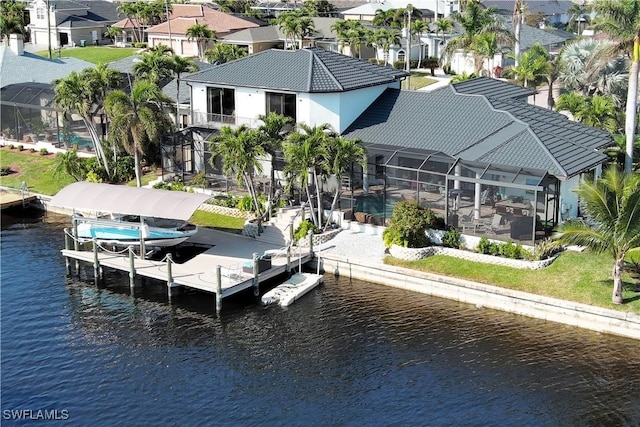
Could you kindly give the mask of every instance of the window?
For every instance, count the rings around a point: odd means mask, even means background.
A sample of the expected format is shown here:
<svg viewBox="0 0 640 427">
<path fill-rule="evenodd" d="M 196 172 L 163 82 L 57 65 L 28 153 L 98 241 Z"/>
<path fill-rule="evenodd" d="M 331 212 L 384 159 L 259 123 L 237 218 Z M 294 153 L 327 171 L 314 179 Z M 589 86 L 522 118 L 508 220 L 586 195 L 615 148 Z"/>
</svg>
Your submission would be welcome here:
<svg viewBox="0 0 640 427">
<path fill-rule="evenodd" d="M 398 53 L 398 61 L 405 61 L 405 52 L 404 50 L 400 50 Z"/>
<path fill-rule="evenodd" d="M 208 87 L 207 90 L 207 104 L 208 121 L 230 123 L 235 123 L 235 89 L 224 88 Z"/>
<path fill-rule="evenodd" d="M 36 18 L 39 20 L 45 19 L 45 9 L 40 7 L 38 8 L 36 8 Z"/>
<path fill-rule="evenodd" d="M 296 109 L 296 94 L 290 94 L 278 93 L 266 92 L 266 113 L 274 112 L 291 118 L 295 121 L 297 120 Z"/>
</svg>

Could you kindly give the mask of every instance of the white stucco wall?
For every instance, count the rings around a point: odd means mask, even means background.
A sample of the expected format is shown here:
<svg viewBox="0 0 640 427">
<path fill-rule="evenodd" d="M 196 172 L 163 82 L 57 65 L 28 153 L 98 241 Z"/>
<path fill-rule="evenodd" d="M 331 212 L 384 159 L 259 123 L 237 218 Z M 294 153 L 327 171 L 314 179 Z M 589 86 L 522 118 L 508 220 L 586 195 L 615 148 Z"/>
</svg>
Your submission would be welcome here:
<svg viewBox="0 0 640 427">
<path fill-rule="evenodd" d="M 578 196 L 573 190 L 579 185 L 581 178 L 579 175 L 566 181 L 560 181 L 560 220 L 565 220 L 576 217 L 578 213 Z"/>
</svg>

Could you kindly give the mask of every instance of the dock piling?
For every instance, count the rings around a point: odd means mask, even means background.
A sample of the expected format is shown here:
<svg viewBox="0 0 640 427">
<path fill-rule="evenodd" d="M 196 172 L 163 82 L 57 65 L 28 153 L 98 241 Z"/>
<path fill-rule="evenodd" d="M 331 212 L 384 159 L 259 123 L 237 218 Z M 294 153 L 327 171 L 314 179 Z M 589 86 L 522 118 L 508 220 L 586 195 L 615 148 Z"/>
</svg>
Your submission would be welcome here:
<svg viewBox="0 0 640 427">
<path fill-rule="evenodd" d="M 288 273 L 288 275 L 291 271 L 291 240 L 287 246 L 286 261 L 286 273 Z"/>
<path fill-rule="evenodd" d="M 71 246 L 70 238 L 69 234 L 68 229 L 64 228 L 65 244 L 65 250 L 70 250 Z M 70 276 L 70 262 L 69 257 L 65 257 L 65 262 L 66 274 Z"/>
<path fill-rule="evenodd" d="M 222 281 L 221 266 L 217 264 L 216 269 L 216 314 L 219 314 L 222 308 Z"/>
<path fill-rule="evenodd" d="M 94 276 L 97 280 L 100 274 L 100 267 L 98 253 L 98 244 L 95 238 L 93 240 L 92 238 L 93 256 L 93 260 Z"/>
<path fill-rule="evenodd" d="M 315 257 L 314 256 L 313 249 L 313 233 L 311 230 L 308 232 L 309 244 L 309 253 L 311 258 Z"/>
<path fill-rule="evenodd" d="M 135 268 L 134 255 L 134 251 L 132 246 L 128 246 L 129 260 L 129 270 L 130 286 L 133 291 L 135 280 Z"/>
<path fill-rule="evenodd" d="M 253 253 L 252 260 L 253 258 L 253 273 L 254 277 L 253 280 L 253 284 L 254 296 L 258 296 L 259 294 L 259 261 L 258 263 L 259 254 L 257 253 Z"/>
</svg>

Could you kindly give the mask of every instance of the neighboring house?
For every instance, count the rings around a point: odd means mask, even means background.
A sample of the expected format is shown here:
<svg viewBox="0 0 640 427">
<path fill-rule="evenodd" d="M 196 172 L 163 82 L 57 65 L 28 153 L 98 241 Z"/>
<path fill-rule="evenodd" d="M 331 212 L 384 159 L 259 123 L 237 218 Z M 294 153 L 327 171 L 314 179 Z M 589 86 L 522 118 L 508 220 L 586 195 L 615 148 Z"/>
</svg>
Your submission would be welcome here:
<svg viewBox="0 0 640 427">
<path fill-rule="evenodd" d="M 457 10 L 458 3 L 444 0 L 417 0 L 413 1 L 397 0 L 391 0 L 389 1 L 373 1 L 350 9 L 344 10 L 341 13 L 344 19 L 349 19 L 365 21 L 373 21 L 376 14 L 377 10 L 382 10 L 386 11 L 392 9 L 406 8 L 409 4 L 415 8 L 420 10 L 422 14 L 422 18 L 431 20 L 436 19 L 436 13 L 438 18 L 447 17 L 452 13 Z"/>
<path fill-rule="evenodd" d="M 540 0 L 525 0 L 526 8 L 526 13 L 530 15 L 539 15 L 543 24 L 554 26 L 561 25 L 565 25 L 569 22 L 571 15 L 566 13 L 574 3 L 568 0 L 538 1 Z M 499 14 L 510 17 L 513 15 L 515 0 L 482 0 L 482 4 L 486 7 L 495 7 Z"/>
<path fill-rule="evenodd" d="M 104 35 L 107 28 L 118 21 L 117 4 L 112 2 L 99 0 L 83 1 L 61 0 L 36 0 L 28 6 L 30 17 L 30 22 L 28 26 L 33 44 L 48 45 L 50 40 L 52 48 L 68 46 L 77 46 L 93 44 L 100 44 L 108 40 Z"/>
<path fill-rule="evenodd" d="M 548 27 L 544 29 L 526 25 L 522 25 L 520 38 L 521 42 L 520 47 L 521 54 L 525 52 L 535 44 L 540 44 L 550 53 L 557 54 L 564 45 L 576 36 L 568 32 Z M 482 66 L 485 75 L 493 76 L 493 71 L 496 67 L 505 68 L 514 64 L 514 59 L 507 57 L 512 53 L 512 46 L 508 46 L 503 48 L 502 52 L 495 55 L 490 64 L 486 58 Z M 473 55 L 458 51 L 449 61 L 452 70 L 458 74 L 466 73 L 470 74 L 475 72 Z M 425 34 L 423 38 L 426 44 L 434 48 L 442 43 L 442 35 L 430 34 Z M 510 29 L 511 23 L 505 21 L 505 26 Z M 446 37 L 447 41 L 456 36 L 456 34 Z M 441 47 L 436 51 L 441 55 L 442 49 Z"/>
<path fill-rule="evenodd" d="M 222 125 L 255 127 L 259 125 L 258 116 L 273 111 L 286 115 L 312 126 L 328 123 L 346 138 L 360 138 L 367 149 L 367 168 L 356 167 L 351 176 L 340 206 L 372 214 L 373 222 L 383 223 L 390 215 L 393 204 L 401 200 L 414 200 L 441 213 L 450 225 L 457 226 L 464 216 L 463 205 L 476 220 L 489 216 L 497 219 L 505 233 L 497 238 L 530 241 L 549 231 L 552 224 L 578 214 L 578 202 L 573 192 L 583 173 L 592 173 L 608 158 L 598 150 L 612 143 L 606 132 L 570 121 L 561 114 L 527 104 L 526 100 L 534 91 L 494 79 L 478 78 L 430 92 L 400 91 L 400 83 L 407 73 L 315 48 L 295 51 L 270 50 L 197 73 L 184 79 L 190 87 L 194 128 L 212 133 Z M 182 146 L 181 158 L 165 159 L 167 165 L 192 171 L 207 170 L 205 145 L 195 137 L 190 146 Z"/>
<path fill-rule="evenodd" d="M 58 79 L 66 77 L 72 72 L 80 72 L 87 68 L 93 68 L 94 64 L 74 58 L 49 59 L 32 53 L 24 52 L 22 38 L 17 34 L 11 34 L 9 45 L 0 45 L 0 129 L 4 131 L 9 129 L 9 135 L 21 142 L 25 135 L 31 134 L 35 127 L 35 122 L 44 125 L 42 130 L 52 142 L 59 142 L 60 130 L 64 124 L 63 116 L 54 105 L 53 101 L 54 95 L 53 82 Z"/>
<path fill-rule="evenodd" d="M 121 33 L 117 35 L 114 41 L 114 45 L 117 47 L 128 47 L 137 42 L 147 42 L 147 35 L 144 31 L 147 27 L 135 18 L 129 18 L 127 17 L 113 24 L 112 26 L 121 30 Z"/>
<path fill-rule="evenodd" d="M 262 27 L 245 29 L 220 38 L 218 42 L 237 45 L 241 47 L 246 48 L 249 54 L 254 54 L 266 50 L 274 48 L 283 49 L 286 41 L 291 45 L 291 39 L 286 40 L 285 35 L 277 25 L 271 25 Z M 303 40 L 303 47 L 321 47 L 327 50 L 334 51 L 338 51 L 339 45 L 336 39 L 336 34 L 330 27 L 339 19 L 335 18 L 313 17 L 314 31 L 312 35 L 306 36 Z"/>
<path fill-rule="evenodd" d="M 170 20 L 146 29 L 149 47 L 154 47 L 161 44 L 172 47 L 175 53 L 182 56 L 193 57 L 198 56 L 198 48 L 196 40 L 189 40 L 186 34 L 188 29 L 196 24 L 207 25 L 208 29 L 215 31 L 216 37 L 223 37 L 237 31 L 249 28 L 256 28 L 262 26 L 262 22 L 255 19 L 236 16 L 231 14 L 220 12 L 207 5 L 177 4 L 173 6 Z M 211 47 L 215 40 L 210 40 L 206 45 L 205 49 Z"/>
<path fill-rule="evenodd" d="M 276 2 L 262 2 L 251 5 L 251 9 L 258 11 L 263 18 L 269 18 L 278 17 L 281 13 L 295 11 L 300 10 L 304 8 L 304 4 L 302 2 L 298 3 L 292 3 L 281 1 Z"/>
</svg>

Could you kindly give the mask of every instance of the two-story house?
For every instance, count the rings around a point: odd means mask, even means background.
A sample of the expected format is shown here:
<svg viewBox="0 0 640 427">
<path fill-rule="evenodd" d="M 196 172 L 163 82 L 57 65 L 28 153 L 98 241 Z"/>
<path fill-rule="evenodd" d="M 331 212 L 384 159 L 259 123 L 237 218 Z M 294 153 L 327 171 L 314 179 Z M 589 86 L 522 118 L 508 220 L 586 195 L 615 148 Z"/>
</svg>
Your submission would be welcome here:
<svg viewBox="0 0 640 427">
<path fill-rule="evenodd" d="M 88 2 L 78 2 L 70 0 L 36 0 L 28 6 L 30 17 L 30 22 L 28 26 L 33 44 L 46 45 L 51 44 L 52 48 L 56 48 L 68 46 L 79 46 L 93 44 L 101 44 L 105 39 L 104 34 L 108 27 L 118 21 L 117 4 L 109 1 L 95 0 Z"/>
<path fill-rule="evenodd" d="M 442 215 L 450 225 L 475 233 L 490 230 L 496 238 L 530 242 L 547 234 L 555 223 L 578 214 L 578 202 L 573 190 L 584 173 L 594 173 L 607 158 L 599 150 L 612 142 L 608 133 L 568 120 L 564 115 L 526 103 L 533 90 L 489 78 L 480 78 L 428 92 L 399 90 L 406 72 L 372 64 L 350 57 L 316 48 L 293 51 L 270 50 L 190 75 L 184 79 L 191 91 L 193 141 L 180 147 L 176 157 L 165 159 L 165 166 L 207 171 L 207 145 L 201 140 L 224 125 L 259 127 L 258 116 L 273 111 L 312 126 L 328 123 L 344 137 L 361 139 L 367 151 L 367 168 L 355 166 L 345 184 L 341 207 L 342 212 L 366 212 L 372 222 L 384 224 L 396 202 L 403 200 L 414 200 Z"/>
</svg>

